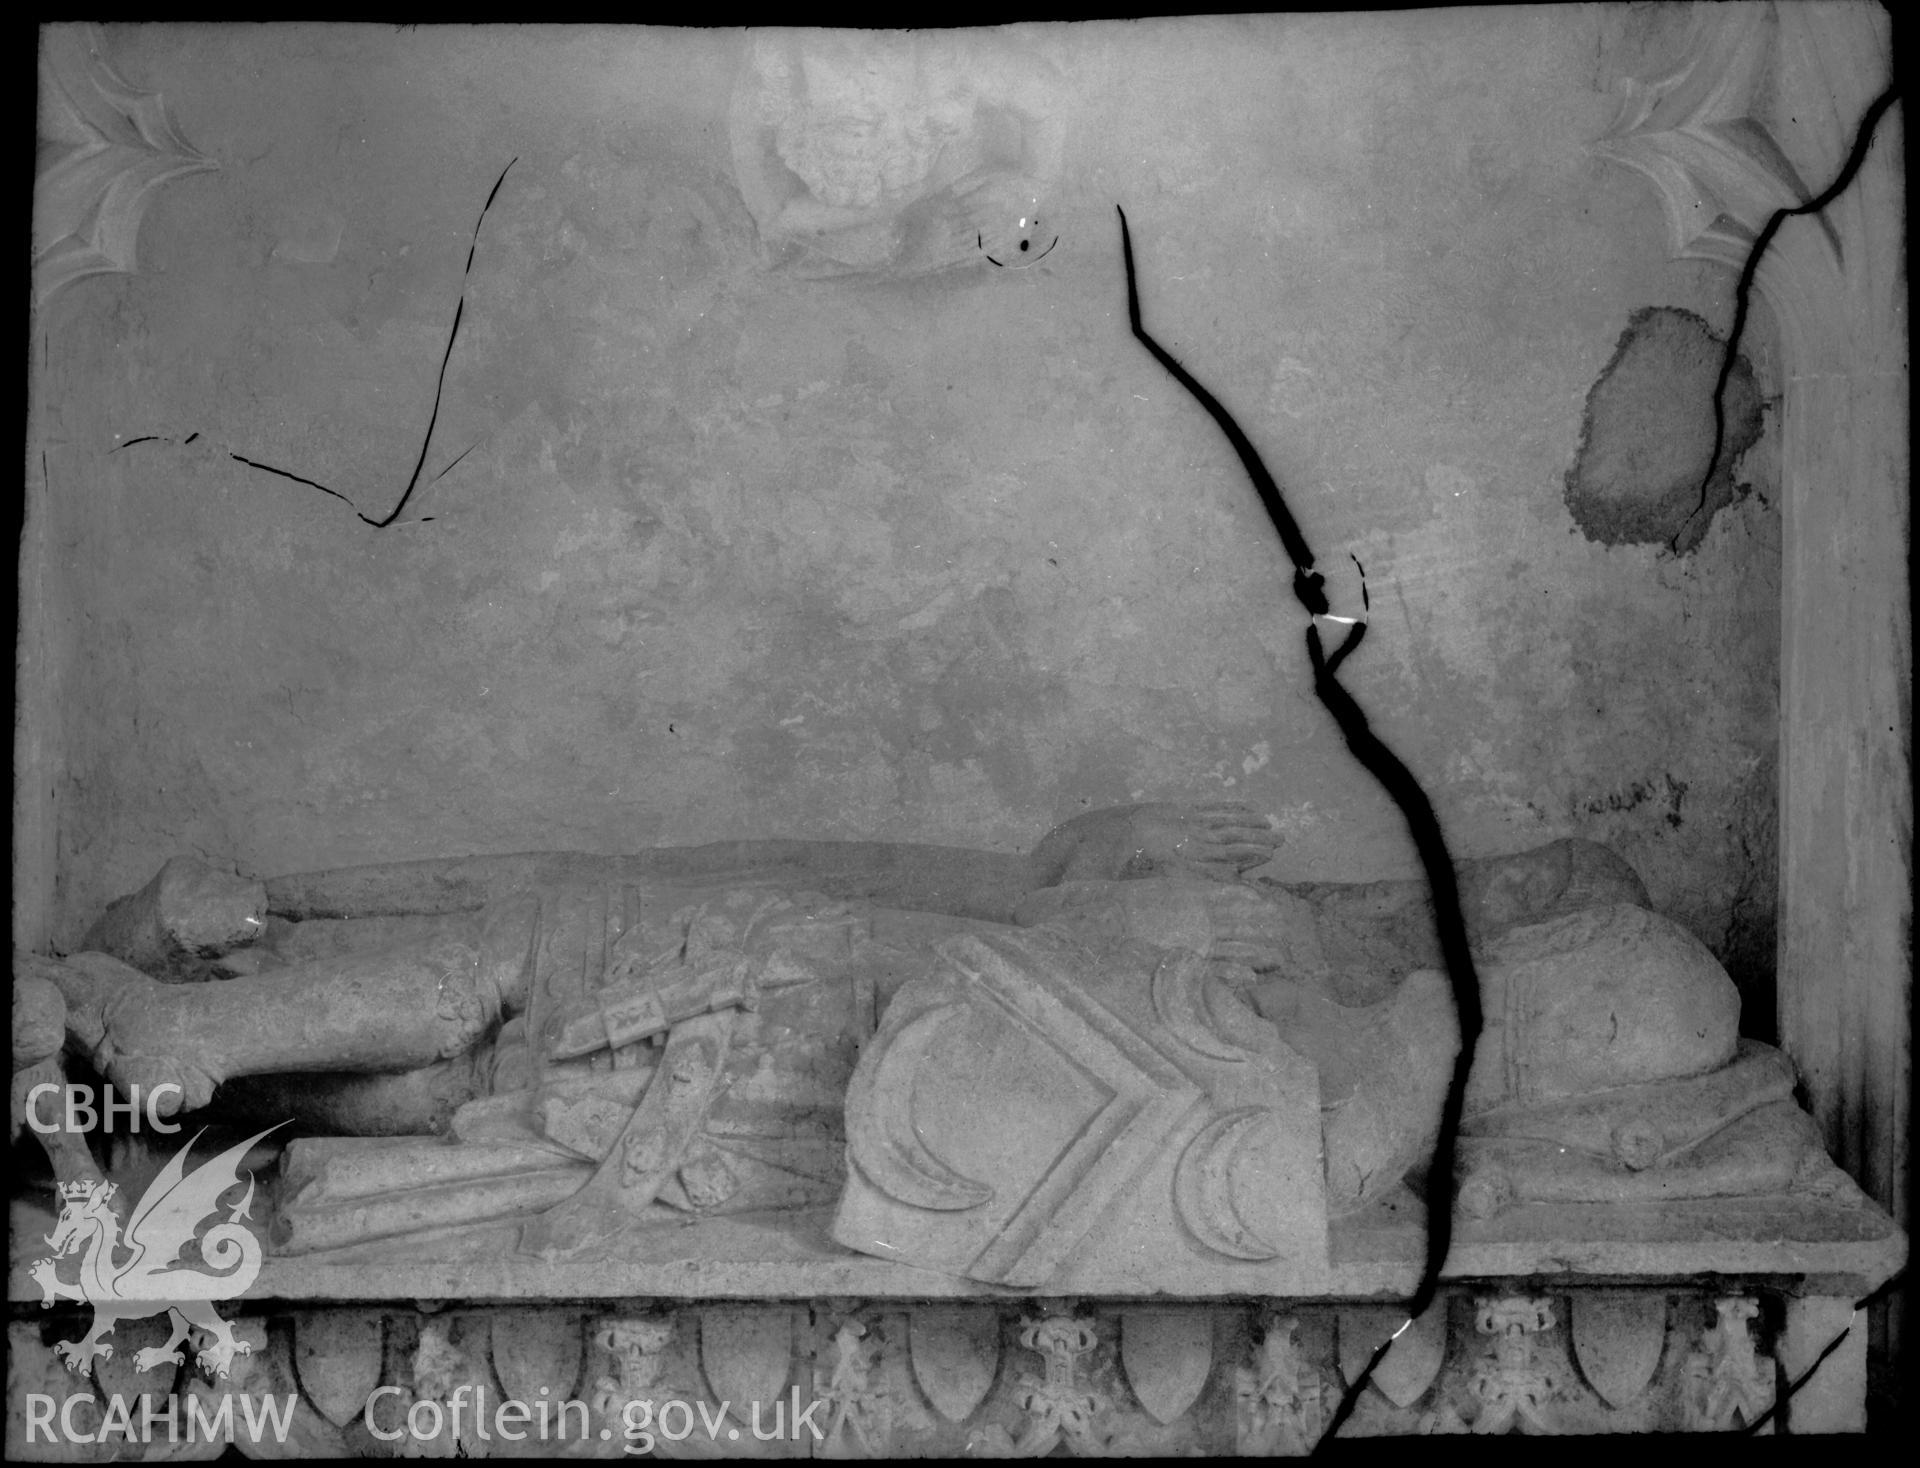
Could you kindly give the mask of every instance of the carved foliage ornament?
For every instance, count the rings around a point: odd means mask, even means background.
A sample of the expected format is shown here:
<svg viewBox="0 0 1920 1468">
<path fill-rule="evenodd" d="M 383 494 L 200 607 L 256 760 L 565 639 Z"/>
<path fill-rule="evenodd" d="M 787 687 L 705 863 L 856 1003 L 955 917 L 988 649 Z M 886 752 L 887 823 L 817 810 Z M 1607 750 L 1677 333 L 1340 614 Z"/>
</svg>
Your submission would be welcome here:
<svg viewBox="0 0 1920 1468">
<path fill-rule="evenodd" d="M 1760 1314 L 1758 1301 L 1744 1296 L 1727 1296 L 1714 1301 L 1715 1322 L 1703 1331 L 1697 1348 L 1685 1363 L 1686 1386 L 1683 1404 L 1688 1431 L 1728 1431 L 1756 1421 L 1773 1404 L 1775 1392 L 1773 1359 L 1757 1349 L 1751 1324 Z"/>
<path fill-rule="evenodd" d="M 1327 1421 L 1327 1394 L 1320 1374 L 1300 1344 L 1298 1317 L 1288 1314 L 1270 1316 L 1252 1364 L 1235 1368 L 1235 1446 L 1238 1456 L 1304 1456 L 1319 1443 Z"/>
<path fill-rule="evenodd" d="M 1100 1342 L 1092 1321 L 1052 1315 L 1026 1321 L 1019 1336 L 1022 1346 L 1043 1356 L 1044 1373 L 1022 1372 L 1017 1379 L 1014 1401 L 1029 1418 L 1019 1439 L 1012 1440 L 1000 1429 L 990 1429 L 970 1450 L 981 1456 L 1043 1457 L 1063 1442 L 1079 1455 L 1097 1454 L 1101 1446 L 1095 1431 L 1095 1421 L 1110 1405 L 1102 1393 L 1089 1389 L 1082 1376 L 1082 1358 L 1089 1356 Z"/>
<path fill-rule="evenodd" d="M 190 1363 L 163 1378 L 133 1370 L 130 1338 L 80 1386 L 48 1347 L 63 1322 L 16 1321 L 9 1327 L 10 1370 L 18 1385 L 60 1401 L 79 1390 L 70 1432 L 96 1436 L 114 1399 L 132 1406 L 134 1427 L 108 1432 L 123 1461 L 176 1461 L 233 1440 L 251 1458 L 336 1457 L 373 1447 L 368 1429 L 407 1434 L 392 1449 L 412 1456 L 503 1451 L 500 1440 L 477 1437 L 471 1410 L 454 1426 L 452 1404 L 528 1403 L 534 1410 L 525 1449 L 560 1456 L 622 1457 L 625 1409 L 636 1401 L 729 1402 L 742 1439 L 722 1444 L 722 1455 L 791 1456 L 830 1458 L 1238 1453 L 1243 1456 L 1304 1455 L 1321 1443 L 1345 1377 L 1405 1318 L 1397 1306 L 1094 1303 L 1055 1298 L 1027 1302 L 1033 1313 L 1011 1320 L 1012 1305 L 814 1300 L 811 1305 L 705 1306 L 663 1300 L 628 1314 L 596 1315 L 579 1306 L 324 1306 L 233 1322 L 251 1348 L 222 1379 Z M 1673 1285 L 1572 1291 L 1560 1300 L 1523 1294 L 1441 1299 L 1400 1337 L 1340 1440 L 1381 1435 L 1738 1432 L 1774 1404 L 1779 1365 L 1809 1362 L 1851 1310 L 1851 1297 L 1806 1297 L 1810 1310 L 1788 1307 L 1775 1336 L 1752 1295 L 1705 1296 Z M 137 1401 L 146 1393 L 184 1422 L 190 1401 L 204 1422 L 230 1398 L 230 1429 L 169 1445 L 162 1429 L 142 1454 Z M 1827 1362 L 1850 1379 L 1821 1378 L 1851 1413 L 1864 1412 L 1865 1352 Z M 286 1437 L 242 1409 L 268 1393 L 290 1404 Z M 9 1419 L 8 1459 L 44 1458 L 45 1436 L 27 1449 L 18 1412 Z M 784 1412 L 812 1391 L 816 1439 Z M 755 1425 L 790 1428 L 781 1446 L 751 1440 Z M 425 1402 L 419 1422 L 431 1437 L 412 1436 L 411 1409 Z M 1835 1431 L 1831 1416 L 1802 1430 Z M 64 1462 L 90 1456 L 76 1441 Z"/>
<path fill-rule="evenodd" d="M 137 233 L 156 189 L 173 178 L 219 168 L 185 141 L 167 117 L 162 97 L 131 88 L 105 60 L 103 36 L 93 27 L 50 27 L 44 30 L 39 64 L 40 100 L 33 223 L 35 305 L 43 307 L 65 283 L 91 274 L 135 271 Z"/>
<path fill-rule="evenodd" d="M 1521 1296 L 1481 1298 L 1476 1304 L 1476 1329 L 1494 1338 L 1492 1350 L 1476 1362 L 1467 1385 L 1482 1407 L 1471 1428 L 1475 1434 L 1499 1434 L 1517 1425 L 1534 1433 L 1551 1434 L 1557 1429 L 1547 1416 L 1549 1405 L 1562 1383 L 1552 1367 L 1536 1357 L 1536 1337 L 1556 1324 L 1551 1303 L 1543 1298 Z"/>
</svg>

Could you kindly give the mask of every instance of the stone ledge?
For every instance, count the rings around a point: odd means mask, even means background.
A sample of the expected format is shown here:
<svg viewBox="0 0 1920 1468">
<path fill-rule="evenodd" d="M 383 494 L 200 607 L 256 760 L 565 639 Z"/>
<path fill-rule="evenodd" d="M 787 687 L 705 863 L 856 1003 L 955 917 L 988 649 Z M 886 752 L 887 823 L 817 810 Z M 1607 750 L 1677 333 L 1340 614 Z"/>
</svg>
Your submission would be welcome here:
<svg viewBox="0 0 1920 1468">
<path fill-rule="evenodd" d="M 24 1265 L 53 1222 L 46 1210 L 15 1202 L 9 1401 L 153 1400 L 162 1419 L 270 1398 L 291 1414 L 284 1434 L 249 1437 L 231 1418 L 227 1438 L 250 1457 L 522 1454 L 620 1457 L 640 1402 L 683 1404 L 668 1426 L 697 1434 L 722 1403 L 819 1403 L 820 1439 L 700 1441 L 700 1456 L 865 1457 L 1195 1454 L 1288 1455 L 1310 1451 L 1371 1351 L 1401 1325 L 1422 1252 L 1419 1201 L 1404 1191 L 1334 1230 L 1329 1267 L 1286 1274 L 1235 1263 L 1212 1295 L 1126 1299 L 1061 1284 L 1029 1295 L 840 1251 L 829 1239 L 827 1212 L 708 1219 L 696 1226 L 635 1228 L 612 1247 L 627 1258 L 555 1263 L 513 1253 L 514 1230 L 495 1225 L 266 1263 L 253 1289 L 225 1315 L 242 1349 L 224 1378 L 196 1335 L 182 1364 L 137 1371 L 139 1352 L 166 1338 L 165 1315 L 120 1320 L 113 1355 L 72 1376 L 53 1348 L 85 1334 L 88 1313 L 71 1305 L 42 1310 Z M 1904 1262 L 1906 1237 L 1872 1205 L 1781 1197 L 1639 1205 L 1525 1205 L 1462 1226 L 1440 1299 L 1388 1353 L 1342 1436 L 1712 1432 L 1752 1423 L 1855 1317 L 1852 1303 Z M 1865 1331 L 1853 1330 L 1769 1432 L 1858 1432 L 1865 1422 Z M 472 1403 L 571 1402 L 570 1440 L 506 1444 L 476 1436 Z M 9 1456 L 42 1461 L 92 1461 L 103 1443 L 100 1408 L 76 1404 L 73 1441 L 23 1441 L 24 1417 L 9 1416 Z M 116 1456 L 166 1456 L 171 1447 L 137 1438 Z"/>
<path fill-rule="evenodd" d="M 1031 1298 L 1034 1294 L 853 1254 L 828 1239 L 829 1212 L 710 1218 L 694 1226 L 637 1227 L 616 1247 L 621 1256 L 560 1263 L 516 1254 L 514 1228 L 495 1224 L 299 1257 L 268 1257 L 249 1298 L 289 1302 L 458 1298 L 503 1301 L 591 1300 L 640 1297 L 696 1300 L 849 1297 L 909 1300 Z M 1906 1259 L 1906 1236 L 1875 1208 L 1786 1197 L 1654 1204 L 1520 1205 L 1488 1221 L 1461 1223 L 1445 1277 L 1454 1281 L 1523 1280 L 1566 1287 L 1711 1280 L 1790 1288 L 1792 1293 L 1858 1297 L 1890 1277 Z M 1332 1229 L 1330 1268 L 1285 1270 L 1222 1260 L 1216 1289 L 1180 1291 L 1177 1299 L 1268 1296 L 1302 1300 L 1404 1299 L 1417 1287 L 1423 1247 L 1420 1204 L 1404 1191 Z M 26 1269 L 53 1220 L 30 1205 L 15 1203 L 9 1298 L 17 1302 L 40 1298 Z M 1139 1292 L 1093 1288 L 1068 1265 L 1044 1293 L 1138 1299 Z"/>
</svg>

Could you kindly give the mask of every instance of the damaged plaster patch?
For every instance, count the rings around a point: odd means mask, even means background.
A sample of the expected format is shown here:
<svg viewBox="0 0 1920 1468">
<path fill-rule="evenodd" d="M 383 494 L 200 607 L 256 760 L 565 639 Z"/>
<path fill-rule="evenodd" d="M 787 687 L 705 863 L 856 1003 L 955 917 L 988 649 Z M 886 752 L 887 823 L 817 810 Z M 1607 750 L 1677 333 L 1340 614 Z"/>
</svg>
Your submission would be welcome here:
<svg viewBox="0 0 1920 1468">
<path fill-rule="evenodd" d="M 1734 483 L 1733 464 L 1761 435 L 1761 402 L 1748 361 L 1737 355 L 1724 395 L 1725 443 L 1703 502 L 1700 487 L 1713 453 L 1715 427 L 1713 397 L 1726 345 L 1697 314 L 1669 307 L 1653 307 L 1634 312 L 1611 360 L 1589 392 L 1579 452 L 1566 478 L 1565 498 L 1570 513 L 1588 539 L 1611 545 L 1671 543 L 1677 553 L 1689 552 L 1700 542 L 1714 514 L 1745 491 Z"/>
</svg>

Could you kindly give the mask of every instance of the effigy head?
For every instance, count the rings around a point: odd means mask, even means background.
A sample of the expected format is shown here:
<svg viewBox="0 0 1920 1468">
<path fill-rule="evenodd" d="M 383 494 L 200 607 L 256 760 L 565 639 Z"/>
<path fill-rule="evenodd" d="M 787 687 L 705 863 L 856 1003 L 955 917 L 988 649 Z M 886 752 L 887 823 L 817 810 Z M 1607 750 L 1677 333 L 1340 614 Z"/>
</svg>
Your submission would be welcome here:
<svg viewBox="0 0 1920 1468">
<path fill-rule="evenodd" d="M 1463 874 L 1460 894 L 1464 913 L 1476 938 L 1609 904 L 1624 903 L 1646 908 L 1652 905 L 1643 883 L 1629 863 L 1602 844 L 1578 838 L 1564 838 L 1490 862 L 1470 864 Z"/>
<path fill-rule="evenodd" d="M 1706 947 L 1673 921 L 1637 906 L 1616 903 L 1514 930 L 1492 946 L 1481 974 L 1486 1018 L 1468 1094 L 1469 1112 L 1503 1104 L 1546 1102 L 1633 1085 L 1705 1075 L 1732 1062 L 1738 1041 L 1739 994 L 1731 979 Z"/>
<path fill-rule="evenodd" d="M 1827 1187 L 1832 1174 L 1812 1121 L 1795 1103 L 1795 1070 L 1783 1053 L 1737 1036 L 1738 998 L 1734 985 L 1708 951 L 1676 924 L 1642 908 L 1618 904 L 1515 930 L 1491 947 L 1482 976 L 1487 1018 L 1469 1086 L 1458 1157 L 1459 1208 L 1470 1217 L 1486 1218 L 1517 1202 L 1651 1203 L 1690 1199 L 1772 1196 Z"/>
</svg>

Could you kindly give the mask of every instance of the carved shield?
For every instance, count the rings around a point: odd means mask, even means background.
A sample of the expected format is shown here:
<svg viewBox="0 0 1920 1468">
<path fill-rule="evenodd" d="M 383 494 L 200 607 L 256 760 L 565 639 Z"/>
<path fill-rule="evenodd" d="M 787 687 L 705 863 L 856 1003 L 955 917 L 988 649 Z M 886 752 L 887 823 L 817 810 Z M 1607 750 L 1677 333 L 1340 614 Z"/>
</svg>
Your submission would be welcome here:
<svg viewBox="0 0 1920 1468">
<path fill-rule="evenodd" d="M 1372 1385 L 1398 1407 L 1409 1407 L 1425 1393 L 1436 1378 L 1445 1358 L 1447 1327 L 1447 1301 L 1442 1296 L 1398 1338 L 1372 1376 Z M 1356 1380 L 1376 1348 L 1405 1322 L 1405 1312 L 1396 1306 L 1346 1309 L 1338 1313 L 1338 1355 L 1342 1373 L 1348 1384 Z"/>
<path fill-rule="evenodd" d="M 847 1088 L 849 1176 L 832 1237 L 859 1251 L 1000 1284 L 1039 1287 L 1072 1262 L 1080 1288 L 1175 1290 L 1161 1263 L 1189 1271 L 1184 1280 L 1217 1289 L 1224 1265 L 1240 1261 L 1319 1265 L 1326 1248 L 1316 1077 L 1293 1053 L 1259 1054 L 1212 1039 L 1204 1051 L 1190 1043 L 1205 1013 L 1180 986 L 1192 965 L 1172 964 L 1158 976 L 1130 955 L 1110 964 L 1048 934 L 963 936 L 941 943 L 937 969 L 901 988 Z"/>
<path fill-rule="evenodd" d="M 941 946 L 964 997 L 889 1021 L 850 1085 L 847 1128 L 851 1155 L 862 1172 L 890 1195 L 929 1211 L 916 1257 L 958 1266 L 974 1278 L 1020 1285 L 1041 1284 L 1201 1099 L 1200 1090 L 1140 1035 L 1083 994 L 1070 976 L 1025 953 L 964 937 Z M 946 1249 L 926 1249 L 939 1235 L 952 1232 Z M 841 1239 L 876 1253 L 869 1240 Z M 1007 1098 L 1022 1116 L 1016 1132 Z M 943 1228 L 960 1213 L 958 1230 Z"/>
<path fill-rule="evenodd" d="M 503 1391 L 509 1400 L 532 1402 L 540 1397 L 544 1389 L 554 1400 L 570 1399 L 580 1378 L 583 1349 L 581 1317 L 573 1311 L 541 1309 L 500 1309 L 493 1314 L 491 1326 L 492 1360 Z"/>
<path fill-rule="evenodd" d="M 382 1317 L 376 1313 L 348 1310 L 323 1310 L 298 1313 L 294 1319 L 294 1361 L 300 1384 L 321 1414 L 335 1426 L 344 1426 L 362 1413 L 372 1392 L 379 1385 L 383 1356 Z"/>
<path fill-rule="evenodd" d="M 1658 1366 L 1665 1338 L 1667 1300 L 1663 1294 L 1632 1292 L 1615 1294 L 1579 1293 L 1570 1300 L 1572 1344 L 1583 1376 L 1609 1405 L 1622 1408 L 1642 1394 Z"/>
<path fill-rule="evenodd" d="M 1190 1408 L 1206 1384 L 1212 1364 L 1212 1314 L 1206 1309 L 1161 1309 L 1141 1308 L 1122 1313 L 1121 1356 L 1129 1384 L 1146 1411 L 1159 1423 L 1170 1423 Z"/>
<path fill-rule="evenodd" d="M 715 1307 L 702 1311 L 700 1350 L 703 1369 L 716 1398 L 738 1404 L 771 1403 L 780 1397 L 791 1373 L 793 1350 L 793 1314 L 788 1306 L 764 1307 Z"/>
<path fill-rule="evenodd" d="M 1000 1319 L 992 1306 L 917 1307 L 912 1313 L 909 1331 L 910 1356 L 916 1380 L 933 1407 L 950 1422 L 962 1422 L 976 1410 L 994 1382 L 1000 1355 Z"/>
<path fill-rule="evenodd" d="M 110 1356 L 103 1356 L 94 1363 L 93 1370 L 104 1401 L 116 1397 L 131 1401 L 143 1394 L 163 1395 L 172 1387 L 178 1363 L 163 1362 L 147 1372 L 140 1370 L 136 1359 L 143 1350 L 156 1349 L 166 1342 L 170 1333 L 171 1319 L 164 1312 L 157 1316 L 121 1319 L 109 1343 L 115 1348 Z M 190 1358 L 196 1348 L 191 1339 L 175 1349 Z"/>
</svg>

